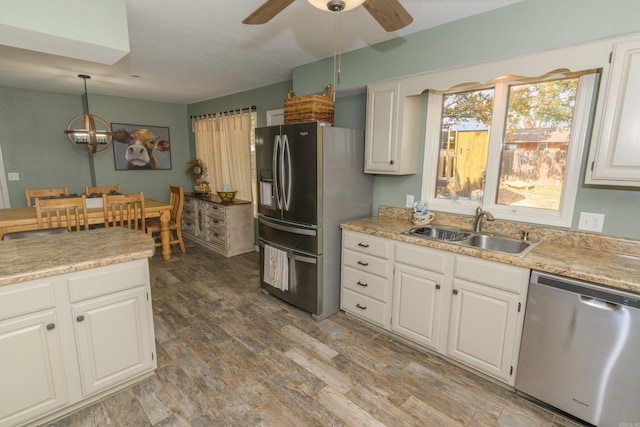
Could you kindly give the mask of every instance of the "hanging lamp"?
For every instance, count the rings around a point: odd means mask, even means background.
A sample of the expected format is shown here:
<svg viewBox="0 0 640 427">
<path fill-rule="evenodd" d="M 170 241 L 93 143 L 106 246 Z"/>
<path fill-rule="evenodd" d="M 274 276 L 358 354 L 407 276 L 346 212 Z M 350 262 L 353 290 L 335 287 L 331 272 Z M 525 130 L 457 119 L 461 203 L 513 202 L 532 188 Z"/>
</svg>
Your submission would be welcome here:
<svg viewBox="0 0 640 427">
<path fill-rule="evenodd" d="M 108 148 L 112 141 L 112 130 L 108 123 L 100 117 L 89 113 L 87 89 L 86 80 L 92 78 L 88 75 L 81 74 L 77 76 L 84 80 L 84 84 L 83 107 L 84 113 L 77 115 L 71 119 L 65 131 L 74 147 L 82 151 L 87 151 L 92 154 L 102 151 Z"/>
<path fill-rule="evenodd" d="M 334 12 L 348 11 L 357 7 L 363 4 L 365 0 L 308 0 L 309 3 L 318 9 L 326 11 L 327 10 Z"/>
</svg>

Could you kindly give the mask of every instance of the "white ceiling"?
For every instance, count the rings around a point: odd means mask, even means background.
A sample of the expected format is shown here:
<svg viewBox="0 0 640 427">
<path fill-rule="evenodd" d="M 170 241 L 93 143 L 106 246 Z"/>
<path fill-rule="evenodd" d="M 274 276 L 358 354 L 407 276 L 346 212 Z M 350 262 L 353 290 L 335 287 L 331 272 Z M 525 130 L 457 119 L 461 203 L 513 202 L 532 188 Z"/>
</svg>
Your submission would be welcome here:
<svg viewBox="0 0 640 427">
<path fill-rule="evenodd" d="M 294 67 L 333 56 L 334 14 L 313 8 L 306 0 L 297 0 L 268 23 L 255 26 L 245 25 L 240 22 L 261 4 L 264 0 L 126 0 L 131 52 L 113 66 L 95 63 L 0 45 L 0 85 L 82 95 L 85 86 L 77 74 L 89 74 L 92 78 L 87 82 L 88 92 L 116 96 L 183 104 L 193 103 L 289 80 Z M 342 51 L 346 52 L 433 27 L 465 17 L 513 4 L 522 0 L 401 0 L 402 4 L 414 18 L 413 23 L 398 32 L 386 33 L 362 6 L 342 14 Z"/>
</svg>

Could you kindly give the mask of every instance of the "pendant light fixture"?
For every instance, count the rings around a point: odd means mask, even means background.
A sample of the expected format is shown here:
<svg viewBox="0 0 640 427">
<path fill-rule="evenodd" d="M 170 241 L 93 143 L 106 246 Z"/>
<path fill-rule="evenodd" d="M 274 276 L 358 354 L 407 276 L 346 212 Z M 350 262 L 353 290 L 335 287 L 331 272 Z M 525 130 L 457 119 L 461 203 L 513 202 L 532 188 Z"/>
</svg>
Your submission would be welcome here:
<svg viewBox="0 0 640 427">
<path fill-rule="evenodd" d="M 77 76 L 84 80 L 83 108 L 84 112 L 72 118 L 64 132 L 69 138 L 74 147 L 82 151 L 86 151 L 92 154 L 102 151 L 108 148 L 112 141 L 112 131 L 108 123 L 100 117 L 89 113 L 87 89 L 86 80 L 92 78 L 88 75 L 81 74 Z"/>
</svg>

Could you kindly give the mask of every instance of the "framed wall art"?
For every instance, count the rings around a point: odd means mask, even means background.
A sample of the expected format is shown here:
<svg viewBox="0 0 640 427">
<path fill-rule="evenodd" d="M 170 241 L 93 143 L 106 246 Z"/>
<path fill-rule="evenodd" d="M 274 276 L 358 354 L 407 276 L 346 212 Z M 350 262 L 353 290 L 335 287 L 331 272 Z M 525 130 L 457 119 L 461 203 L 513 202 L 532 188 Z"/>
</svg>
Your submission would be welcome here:
<svg viewBox="0 0 640 427">
<path fill-rule="evenodd" d="M 113 132 L 113 146 L 115 170 L 168 170 L 172 169 L 171 160 L 171 152 L 169 127 L 152 126 L 117 123 L 111 123 L 111 127 Z"/>
</svg>

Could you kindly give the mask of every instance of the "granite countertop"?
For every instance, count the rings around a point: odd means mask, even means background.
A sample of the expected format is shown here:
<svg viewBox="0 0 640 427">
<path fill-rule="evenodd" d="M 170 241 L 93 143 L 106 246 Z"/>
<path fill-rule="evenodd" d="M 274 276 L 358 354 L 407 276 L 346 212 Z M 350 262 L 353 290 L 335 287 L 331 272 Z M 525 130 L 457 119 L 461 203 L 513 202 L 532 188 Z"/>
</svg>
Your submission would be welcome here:
<svg viewBox="0 0 640 427">
<path fill-rule="evenodd" d="M 149 257 L 155 253 L 155 247 L 154 240 L 148 235 L 142 232 L 119 227 L 98 229 L 39 237 L 0 241 L 0 286 L 35 279 L 103 266 Z"/>
<path fill-rule="evenodd" d="M 395 240 L 500 262 L 591 282 L 640 294 L 640 241 L 635 240 L 594 235 L 590 233 L 574 232 L 554 229 L 546 230 L 542 227 L 524 225 L 502 224 L 502 230 L 490 229 L 488 223 L 485 232 L 497 232 L 515 237 L 520 228 L 530 232 L 531 240 L 542 241 L 527 256 L 521 257 L 462 246 L 450 243 L 402 234 L 415 226 L 401 209 L 397 214 L 390 214 L 386 211 L 382 211 L 380 216 L 351 221 L 341 224 L 342 229 L 355 231 Z M 452 216 L 437 214 L 434 223 L 471 229 L 469 220 L 452 220 Z"/>
</svg>

